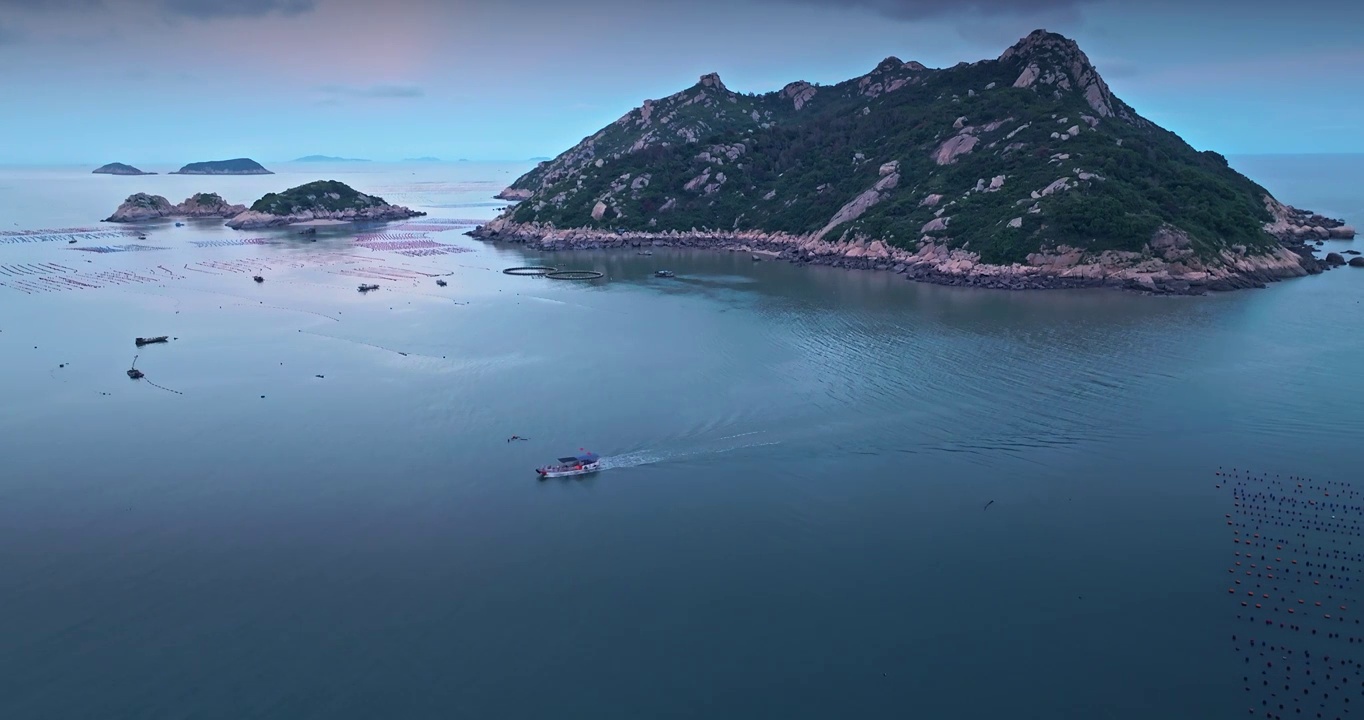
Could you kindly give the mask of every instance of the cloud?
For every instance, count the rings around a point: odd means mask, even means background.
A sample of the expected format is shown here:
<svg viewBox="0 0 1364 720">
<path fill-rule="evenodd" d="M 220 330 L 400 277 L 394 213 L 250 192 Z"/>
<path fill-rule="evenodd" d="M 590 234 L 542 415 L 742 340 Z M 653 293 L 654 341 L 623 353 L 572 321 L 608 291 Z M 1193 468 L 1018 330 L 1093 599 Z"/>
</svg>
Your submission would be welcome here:
<svg viewBox="0 0 1364 720">
<path fill-rule="evenodd" d="M 103 6 L 103 0 L 0 0 L 0 9 L 34 12 L 41 11 L 60 11 L 72 9 L 85 9 Z"/>
<path fill-rule="evenodd" d="M 159 14 L 196 20 L 207 20 L 241 18 L 256 18 L 276 14 L 284 16 L 295 16 L 315 11 L 320 0 L 0 0 L 0 10 L 36 14 L 40 13 L 87 12 L 97 10 L 114 13 L 127 9 L 142 14 Z"/>
<path fill-rule="evenodd" d="M 382 85 L 362 86 L 340 85 L 333 84 L 319 87 L 318 90 L 334 97 L 381 98 L 389 99 L 396 98 L 416 98 L 425 96 L 425 91 L 420 87 L 412 85 Z"/>
<path fill-rule="evenodd" d="M 1069 14 L 1083 5 L 1095 3 L 1100 0 L 780 0 L 786 2 L 828 6 L 837 9 L 852 7 L 864 8 L 894 19 L 903 20 L 918 20 L 969 15 L 992 17 L 1001 15 L 1028 16 L 1043 14 L 1053 14 L 1059 11 Z"/>
<path fill-rule="evenodd" d="M 1339 48 L 1298 49 L 1277 53 L 1261 53 L 1253 58 L 1218 58 L 1192 62 L 1134 73 L 1132 78 L 1144 85 L 1166 89 L 1184 87 L 1208 88 L 1215 87 L 1248 86 L 1256 91 L 1255 95 L 1248 95 L 1247 99 L 1254 97 L 1271 83 L 1300 87 L 1313 82 L 1339 85 L 1364 74 L 1364 50 L 1354 47 Z"/>
<path fill-rule="evenodd" d="M 159 0 L 167 13 L 195 19 L 207 20 L 225 18 L 249 18 L 277 14 L 288 16 L 294 16 L 311 12 L 316 8 L 317 0 Z"/>
</svg>

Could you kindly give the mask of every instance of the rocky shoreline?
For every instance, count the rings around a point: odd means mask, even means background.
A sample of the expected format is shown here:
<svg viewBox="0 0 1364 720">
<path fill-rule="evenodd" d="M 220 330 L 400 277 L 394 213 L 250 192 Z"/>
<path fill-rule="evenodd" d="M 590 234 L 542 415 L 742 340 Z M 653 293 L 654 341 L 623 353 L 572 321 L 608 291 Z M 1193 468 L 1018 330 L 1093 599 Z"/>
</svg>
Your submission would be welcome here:
<svg viewBox="0 0 1364 720">
<path fill-rule="evenodd" d="M 246 206 L 229 204 L 220 196 L 215 193 L 199 193 L 194 195 L 177 205 L 173 205 L 163 196 L 137 193 L 128 197 L 105 222 L 125 223 L 146 221 L 165 218 L 229 218 L 246 211 Z"/>
<path fill-rule="evenodd" d="M 312 210 L 286 215 L 278 215 L 248 210 L 234 216 L 225 224 L 232 229 L 255 229 L 293 225 L 324 220 L 340 222 L 384 222 L 426 216 L 425 212 L 412 210 L 404 206 L 387 205 L 360 209 L 350 208 L 338 211 Z"/>
<path fill-rule="evenodd" d="M 562 229 L 547 225 L 514 223 L 502 216 L 467 233 L 479 240 L 519 243 L 544 251 L 650 247 L 679 247 L 763 254 L 794 263 L 893 272 L 915 281 L 944 285 L 1015 290 L 1073 289 L 1107 287 L 1157 294 L 1193 295 L 1247 288 L 1263 288 L 1270 282 L 1320 273 L 1339 265 L 1315 258 L 1312 243 L 1326 238 L 1353 239 L 1355 231 L 1343 223 L 1265 199 L 1273 219 L 1264 229 L 1280 240 L 1281 246 L 1268 253 L 1254 254 L 1237 245 L 1210 259 L 1197 258 L 1188 236 L 1171 227 L 1158 232 L 1141 253 L 1110 251 L 1095 255 L 1064 246 L 1028 256 L 1026 264 L 996 265 L 982 263 L 975 253 L 942 245 L 925 236 L 912 251 L 865 239 L 826 241 L 817 237 L 755 231 L 613 232 L 587 228 Z"/>
</svg>

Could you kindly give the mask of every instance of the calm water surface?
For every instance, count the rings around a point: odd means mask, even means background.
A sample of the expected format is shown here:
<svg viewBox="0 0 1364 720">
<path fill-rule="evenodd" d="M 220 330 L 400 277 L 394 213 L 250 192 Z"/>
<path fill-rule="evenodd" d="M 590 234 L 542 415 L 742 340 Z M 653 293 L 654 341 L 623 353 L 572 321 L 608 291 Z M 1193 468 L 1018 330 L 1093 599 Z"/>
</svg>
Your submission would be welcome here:
<svg viewBox="0 0 1364 720">
<path fill-rule="evenodd" d="M 0 414 L 0 718 L 269 718 L 640 717 L 1243 718 L 1245 669 L 1228 639 L 1241 625 L 1226 597 L 1230 497 L 1213 487 L 1219 465 L 1350 482 L 1360 477 L 1364 272 L 1348 268 L 1258 291 L 1197 298 L 1153 298 L 1113 292 L 1002 293 L 915 285 L 891 275 L 751 262 L 746 255 L 671 251 L 535 255 L 446 232 L 389 228 L 386 243 L 427 239 L 470 252 L 417 257 L 355 245 L 355 229 L 322 230 L 314 244 L 283 231 L 237 233 L 210 222 L 144 227 L 148 237 L 1 244 L 0 375 L 6 412 Z M 217 191 L 236 203 L 325 175 L 446 219 L 488 218 L 501 204 L 488 198 L 523 165 L 285 166 L 275 177 L 92 177 L 85 168 L 0 168 L 0 231 L 98 225 L 127 193 Z M 1302 164 L 1254 176 L 1291 203 L 1363 220 L 1358 160 L 1345 162 L 1351 176 L 1312 177 Z M 73 277 L 123 271 L 149 280 L 28 294 L 14 281 L 47 262 Z M 603 454 L 610 469 L 588 480 L 536 482 L 531 468 L 580 446 Z M 607 273 L 592 284 L 506 276 L 501 267 L 541 263 Z M 161 249 L 97 254 L 74 248 L 132 243 Z M 137 350 L 133 337 L 163 334 L 175 341 Z M 283 244 L 199 246 L 251 236 Z M 124 376 L 136 353 L 144 382 Z"/>
</svg>

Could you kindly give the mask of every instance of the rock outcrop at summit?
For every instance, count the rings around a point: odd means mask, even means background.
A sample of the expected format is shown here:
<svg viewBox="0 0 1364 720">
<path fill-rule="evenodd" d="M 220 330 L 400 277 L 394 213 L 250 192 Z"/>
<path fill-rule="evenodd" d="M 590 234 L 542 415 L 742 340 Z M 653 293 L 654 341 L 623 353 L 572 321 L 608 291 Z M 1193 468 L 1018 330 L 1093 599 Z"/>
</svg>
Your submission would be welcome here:
<svg viewBox="0 0 1364 720">
<path fill-rule="evenodd" d="M 228 203 L 217 193 L 197 193 L 177 205 L 170 204 L 164 196 L 137 193 L 128 197 L 105 222 L 142 222 L 164 218 L 227 218 L 232 217 L 246 210 L 245 205 L 235 205 Z"/>
<path fill-rule="evenodd" d="M 176 215 L 191 218 L 229 218 L 247 210 L 245 205 L 228 203 L 219 195 L 215 193 L 197 193 L 176 206 Z"/>
<path fill-rule="evenodd" d="M 157 195 L 150 195 L 146 193 L 136 193 L 126 198 L 109 218 L 104 218 L 104 222 L 139 222 L 174 216 L 175 207 L 165 197 Z"/>
<path fill-rule="evenodd" d="M 762 96 L 731 92 L 713 72 L 682 92 L 644 103 L 549 162 L 541 163 L 497 196 L 517 203 L 472 233 L 475 237 L 528 243 L 547 249 L 661 244 L 771 251 L 794 261 L 895 270 L 917 280 L 1011 288 L 1114 286 L 1157 292 L 1192 293 L 1252 286 L 1324 270 L 1307 241 L 1354 237 L 1346 224 L 1284 205 L 1213 152 L 1199 152 L 1119 100 L 1074 41 L 1039 29 L 992 59 L 937 70 L 890 56 L 865 75 L 827 87 L 798 81 Z"/>
</svg>

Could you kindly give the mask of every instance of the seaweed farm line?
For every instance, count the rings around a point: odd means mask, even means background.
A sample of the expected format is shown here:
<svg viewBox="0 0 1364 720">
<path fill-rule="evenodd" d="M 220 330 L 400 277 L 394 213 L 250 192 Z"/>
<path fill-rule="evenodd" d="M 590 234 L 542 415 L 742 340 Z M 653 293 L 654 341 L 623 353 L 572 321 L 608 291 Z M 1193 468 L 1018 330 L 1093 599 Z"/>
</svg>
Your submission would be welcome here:
<svg viewBox="0 0 1364 720">
<path fill-rule="evenodd" d="M 182 268 L 163 263 L 152 268 L 81 269 L 53 262 L 0 263 L 0 286 L 26 294 L 33 294 L 183 279 L 193 273 L 216 275 L 229 274 L 257 275 L 280 269 L 316 268 L 369 263 L 369 267 L 336 274 L 394 281 L 438 276 L 446 273 L 375 266 L 384 259 L 331 250 L 311 250 L 306 253 L 292 253 L 269 257 L 209 259 L 184 263 Z M 427 233 L 448 231 L 468 224 L 437 220 L 394 226 L 395 230 L 358 234 L 353 239 L 353 249 L 416 258 L 435 257 L 473 252 L 472 248 L 436 242 L 427 237 Z M 52 230 L 7 231 L 0 234 L 0 242 L 22 243 L 95 240 L 139 236 L 168 228 L 153 227 L 142 231 L 131 229 L 63 228 Z M 222 248 L 280 246 L 290 244 L 286 238 L 249 237 L 189 240 L 187 247 L 202 250 Z M 171 250 L 169 245 L 132 244 L 72 246 L 65 248 L 93 255 L 107 255 Z"/>
<path fill-rule="evenodd" d="M 125 252 L 152 251 L 165 250 L 169 248 L 158 246 L 149 246 L 137 244 L 126 244 L 128 245 L 108 246 L 88 246 L 72 247 L 67 249 L 77 251 L 98 253 L 103 254 Z"/>
<path fill-rule="evenodd" d="M 62 229 L 9 231 L 0 231 L 0 245 L 9 244 L 16 244 L 102 240 L 134 237 L 138 234 L 135 230 L 99 228 L 60 228 Z"/>
<path fill-rule="evenodd" d="M 282 241 L 268 238 L 250 238 L 246 239 L 213 240 L 201 241 L 190 241 L 191 244 L 199 248 L 210 248 L 251 245 L 278 245 L 283 244 Z"/>
<path fill-rule="evenodd" d="M 1230 637 L 1242 665 L 1244 690 L 1249 696 L 1248 714 L 1276 719 L 1301 717 L 1344 718 L 1350 714 L 1351 699 L 1364 706 L 1364 630 L 1356 604 L 1360 599 L 1359 572 L 1364 559 L 1364 495 L 1349 483 L 1251 472 L 1236 468 L 1216 471 L 1218 489 L 1230 490 L 1232 510 L 1224 515 L 1233 540 L 1227 593 L 1236 619 L 1246 625 Z"/>
</svg>

